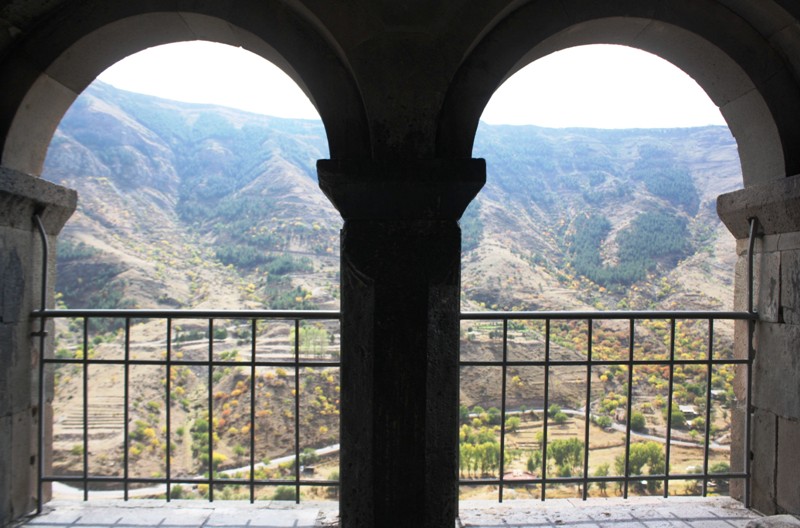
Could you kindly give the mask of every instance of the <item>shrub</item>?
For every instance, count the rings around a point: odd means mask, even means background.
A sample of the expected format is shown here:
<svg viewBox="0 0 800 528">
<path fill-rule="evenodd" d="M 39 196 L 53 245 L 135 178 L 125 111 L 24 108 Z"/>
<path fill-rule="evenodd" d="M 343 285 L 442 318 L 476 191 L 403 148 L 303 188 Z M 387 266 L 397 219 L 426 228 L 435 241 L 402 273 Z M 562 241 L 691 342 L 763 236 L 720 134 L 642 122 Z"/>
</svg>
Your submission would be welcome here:
<svg viewBox="0 0 800 528">
<path fill-rule="evenodd" d="M 636 411 L 632 413 L 631 418 L 630 424 L 632 430 L 638 432 L 642 432 L 646 431 L 646 417 L 640 412 Z"/>
</svg>

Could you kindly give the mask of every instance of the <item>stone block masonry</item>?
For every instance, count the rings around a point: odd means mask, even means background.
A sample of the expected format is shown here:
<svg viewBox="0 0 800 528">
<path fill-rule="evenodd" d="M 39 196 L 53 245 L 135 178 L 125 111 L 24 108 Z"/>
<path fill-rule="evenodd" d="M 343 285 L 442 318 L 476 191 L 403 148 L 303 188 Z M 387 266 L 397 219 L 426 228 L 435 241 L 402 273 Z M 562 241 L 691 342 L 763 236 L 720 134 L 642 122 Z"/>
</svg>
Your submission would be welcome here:
<svg viewBox="0 0 800 528">
<path fill-rule="evenodd" d="M 797 471 L 800 466 L 800 326 L 800 209 L 797 205 L 800 195 L 800 175 L 780 181 L 720 196 L 717 212 L 738 240 L 735 309 L 747 309 L 747 272 L 748 264 L 746 227 L 750 218 L 758 218 L 758 237 L 754 249 L 754 298 L 759 320 L 756 324 L 754 339 L 755 356 L 753 364 L 751 454 L 752 466 L 751 495 L 753 508 L 765 514 L 800 513 L 800 482 L 797 478 Z M 736 332 L 736 357 L 747 357 L 747 325 L 739 325 Z M 744 427 L 735 427 L 734 450 L 744 447 Z M 745 420 L 745 410 L 741 408 L 734 418 L 740 421 Z M 736 495 L 741 497 L 742 491 L 734 487 Z"/>
<path fill-rule="evenodd" d="M 38 381 L 39 359 L 38 339 L 30 338 L 36 324 L 30 320 L 29 313 L 38 307 L 41 298 L 42 246 L 33 217 L 35 212 L 41 216 L 49 241 L 54 246 L 55 237 L 74 210 L 77 202 L 77 196 L 75 192 L 15 171 L 0 168 L 0 275 L 3 279 L 0 289 L 0 526 L 4 526 L 15 518 L 32 510 L 36 505 L 38 457 L 38 428 L 41 415 L 38 399 L 39 389 Z M 49 258 L 49 283 L 53 284 L 55 251 L 51 251 Z M 52 303 L 52 290 L 48 298 Z"/>
</svg>

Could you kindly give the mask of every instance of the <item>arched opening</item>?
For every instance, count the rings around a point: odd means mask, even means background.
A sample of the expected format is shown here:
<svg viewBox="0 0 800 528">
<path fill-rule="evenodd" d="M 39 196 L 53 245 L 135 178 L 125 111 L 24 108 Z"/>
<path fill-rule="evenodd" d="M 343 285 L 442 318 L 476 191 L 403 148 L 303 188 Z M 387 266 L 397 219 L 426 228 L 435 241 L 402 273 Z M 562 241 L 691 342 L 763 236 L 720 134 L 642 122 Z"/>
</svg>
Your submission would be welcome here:
<svg viewBox="0 0 800 528">
<path fill-rule="evenodd" d="M 57 126 L 44 166 L 43 177 L 79 191 L 79 208 L 59 238 L 57 295 L 61 308 L 187 310 L 338 310 L 338 234 L 342 220 L 322 194 L 316 182 L 315 161 L 329 156 L 325 130 L 321 120 L 274 117 L 218 105 L 189 103 L 130 92 L 99 81 L 87 86 Z M 53 467 L 44 477 L 59 483 L 59 477 L 80 476 L 86 488 L 99 489 L 101 479 L 112 479 L 103 490 L 125 498 L 133 480 L 159 480 L 131 491 L 133 497 L 210 498 L 264 500 L 335 499 L 336 486 L 300 488 L 299 479 L 338 481 L 338 361 L 339 325 L 335 316 L 321 321 L 280 318 L 272 320 L 200 316 L 137 318 L 118 312 L 114 318 L 56 318 L 53 386 Z M 246 61 L 240 75 L 255 83 L 262 58 L 226 45 L 221 61 Z M 204 76 L 193 81 L 210 85 L 221 75 L 210 55 L 221 51 L 216 47 L 199 49 Z M 80 498 L 83 489 L 55 484 L 55 498 Z M 219 89 L 231 93 L 245 79 L 227 76 Z M 257 97 L 281 99 L 272 82 L 257 92 Z M 203 475 L 208 479 L 238 480 L 239 484 L 186 483 Z M 86 357 L 100 362 L 82 369 L 71 362 Z M 317 361 L 316 367 L 299 372 L 300 361 Z M 151 70 L 160 50 L 148 49 Z M 315 392 L 315 399 L 299 400 L 299 392 Z M 161 66 L 178 71 L 186 64 L 174 63 Z M 248 480 L 273 481 L 270 485 L 247 484 Z M 123 367 L 112 358 L 126 358 Z"/>
<path fill-rule="evenodd" d="M 573 14 L 579 22 L 563 20 L 563 26 L 541 27 L 534 10 L 521 9 L 495 30 L 492 39 L 485 39 L 463 65 L 446 103 L 440 127 L 439 146 L 441 152 L 455 155 L 471 152 L 473 135 L 485 106 L 498 86 L 506 79 L 528 64 L 555 51 L 583 44 L 620 44 L 652 53 L 670 62 L 695 79 L 722 113 L 737 141 L 745 186 L 777 179 L 796 172 L 795 163 L 788 145 L 795 133 L 794 125 L 783 119 L 780 107 L 797 105 L 796 97 L 786 97 L 795 90 L 787 85 L 792 83 L 784 77 L 784 67 L 772 51 L 766 51 L 755 61 L 751 49 L 759 48 L 758 37 L 753 35 L 747 44 L 724 39 L 717 35 L 706 36 L 700 27 L 684 28 L 679 20 L 629 16 L 614 17 L 615 8 L 609 5 L 607 17 L 594 11 L 584 12 L 577 8 Z M 645 2 L 640 7 L 648 10 Z"/>
<path fill-rule="evenodd" d="M 35 55 L 25 69 L 13 64 L 8 74 L 18 79 L 15 90 L 6 94 L 4 104 L 13 112 L 3 116 L 1 129 L 3 166 L 33 175 L 40 175 L 50 139 L 61 118 L 77 96 L 105 69 L 127 56 L 156 45 L 201 39 L 244 48 L 266 59 L 280 68 L 295 82 L 318 110 L 326 128 L 332 157 L 351 155 L 367 148 L 362 119 L 342 116 L 364 115 L 351 78 L 342 63 L 338 52 L 330 48 L 316 31 L 289 10 L 276 15 L 264 9 L 256 13 L 244 10 L 227 19 L 200 12 L 133 12 L 122 18 L 112 18 L 116 13 L 104 13 L 110 19 L 100 21 L 93 16 L 85 18 L 92 27 L 68 28 L 78 36 L 55 57 L 46 46 L 30 45 Z M 70 35 L 59 35 L 68 42 Z"/>
<path fill-rule="evenodd" d="M 557 477 L 622 477 L 628 471 L 644 475 L 662 474 L 665 454 L 674 473 L 727 473 L 743 456 L 730 448 L 733 409 L 740 403 L 734 395 L 734 364 L 707 367 L 680 365 L 666 378 L 659 364 L 625 365 L 628 345 L 639 362 L 668 357 L 672 345 L 682 359 L 702 357 L 711 338 L 722 356 L 733 357 L 733 323 L 725 320 L 710 328 L 704 321 L 645 320 L 636 322 L 579 320 L 565 321 L 514 320 L 513 312 L 583 311 L 732 311 L 736 243 L 715 212 L 718 194 L 742 188 L 742 173 L 736 141 L 714 105 L 696 83 L 662 59 L 630 47 L 586 45 L 545 56 L 508 77 L 487 106 L 475 136 L 473 156 L 487 159 L 487 183 L 462 218 L 462 306 L 466 310 L 511 310 L 507 327 L 470 321 L 462 328 L 461 361 L 474 361 L 490 353 L 532 365 L 509 365 L 504 381 L 498 369 L 472 365 L 462 368 L 462 497 L 488 498 L 495 494 L 468 481 L 478 474 L 470 466 L 484 454 L 474 442 L 491 422 L 493 410 L 504 408 L 508 498 L 530 499 L 544 496 L 541 485 L 514 486 L 514 479 L 540 479 L 544 457 Z M 561 497 L 662 493 L 667 484 L 651 481 L 627 485 L 593 484 L 587 493 L 578 485 L 550 485 L 546 496 Z M 706 493 L 701 479 L 687 479 L 669 485 L 670 493 L 696 495 Z M 665 93 L 643 98 L 654 87 L 634 83 L 637 75 L 673 85 Z M 711 478 L 715 493 L 728 494 L 732 480 Z M 539 368 L 545 342 L 557 367 Z M 549 421 L 553 444 L 545 452 L 542 437 Z M 693 88 L 687 101 L 678 95 L 684 81 Z M 647 106 L 676 104 L 662 115 Z M 602 365 L 568 366 L 582 360 L 608 362 Z M 703 117 L 689 114 L 689 107 L 709 112 Z M 633 444 L 626 445 L 627 426 L 633 431 Z M 505 394 L 493 390 L 505 383 Z M 705 438 L 716 450 L 704 447 Z"/>
</svg>

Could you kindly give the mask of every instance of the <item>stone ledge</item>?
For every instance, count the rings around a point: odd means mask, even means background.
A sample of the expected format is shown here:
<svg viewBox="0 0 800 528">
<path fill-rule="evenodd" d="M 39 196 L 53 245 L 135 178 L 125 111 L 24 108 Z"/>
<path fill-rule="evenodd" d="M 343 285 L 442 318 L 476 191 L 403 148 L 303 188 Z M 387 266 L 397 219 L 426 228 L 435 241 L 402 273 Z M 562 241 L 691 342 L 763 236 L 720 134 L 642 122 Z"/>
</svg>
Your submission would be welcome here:
<svg viewBox="0 0 800 528">
<path fill-rule="evenodd" d="M 720 218 L 732 234 L 738 239 L 746 239 L 749 234 L 749 219 L 756 217 L 759 222 L 759 234 L 767 235 L 800 231 L 800 174 L 767 183 L 749 186 L 741 190 L 721 195 L 717 198 L 717 211 Z"/>
<path fill-rule="evenodd" d="M 8 227 L 26 230 L 35 229 L 32 222 L 32 215 L 38 210 L 41 215 L 43 223 L 48 234 L 57 235 L 76 209 L 78 196 L 76 191 L 5 167 L 0 167 L 0 227 Z"/>
<path fill-rule="evenodd" d="M 374 160 L 334 160 L 318 160 L 317 167 L 320 188 L 346 220 L 376 220 L 423 221 L 458 220 L 485 183 L 486 175 L 486 165 L 484 159 Z"/>
<path fill-rule="evenodd" d="M 800 528 L 800 520 L 791 515 L 774 515 L 752 520 L 746 526 L 746 528 Z"/>
</svg>

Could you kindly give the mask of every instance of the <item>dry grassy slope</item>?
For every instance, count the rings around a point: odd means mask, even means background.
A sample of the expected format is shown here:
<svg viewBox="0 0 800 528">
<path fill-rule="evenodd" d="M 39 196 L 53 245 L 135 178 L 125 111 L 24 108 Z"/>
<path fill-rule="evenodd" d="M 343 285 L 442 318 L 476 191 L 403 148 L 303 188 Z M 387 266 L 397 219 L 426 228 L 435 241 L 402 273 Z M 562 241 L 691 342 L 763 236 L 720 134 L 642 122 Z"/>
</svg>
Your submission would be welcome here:
<svg viewBox="0 0 800 528">
<path fill-rule="evenodd" d="M 657 131 L 626 132 L 514 130 L 520 140 L 511 141 L 483 126 L 475 154 L 490 159 L 488 181 L 477 202 L 483 227 L 479 246 L 463 255 L 463 308 L 558 309 L 618 308 L 623 300 L 630 308 L 728 308 L 732 294 L 733 241 L 716 219 L 714 207 L 716 195 L 735 189 L 741 182 L 735 145 L 725 130 L 713 128 L 664 133 Z M 235 308 L 260 306 L 260 273 L 246 273 L 220 263 L 214 253 L 217 236 L 213 218 L 195 225 L 182 221 L 177 209 L 187 159 L 198 156 L 206 169 L 239 162 L 231 144 L 211 136 L 183 151 L 180 146 L 191 139 L 192 127 L 209 111 L 235 128 L 256 122 L 269 127 L 270 120 L 226 109 L 193 106 L 128 96 L 106 87 L 85 95 L 68 117 L 69 126 L 58 131 L 46 163 L 45 177 L 79 190 L 80 209 L 66 227 L 64 238 L 94 247 L 98 252 L 59 269 L 63 280 L 85 279 L 81 291 L 104 288 L 80 273 L 93 266 L 117 265 L 124 296 L 138 307 L 177 307 Z M 614 227 L 602 250 L 605 260 L 614 263 L 615 237 L 642 209 L 667 205 L 624 178 L 642 142 L 669 146 L 689 168 L 701 200 L 699 211 L 691 220 L 694 227 L 713 226 L 712 234 L 698 252 L 664 272 L 667 281 L 648 280 L 621 294 L 610 294 L 577 277 L 567 282 L 556 277 L 564 268 L 564 233 L 577 213 L 589 209 L 582 189 L 559 182 L 587 171 L 601 171 L 605 178 L 592 189 L 603 195 L 596 207 L 608 217 Z M 270 206 L 270 215 L 258 228 L 281 226 L 285 245 L 276 249 L 300 256 L 316 254 L 315 271 L 292 274 L 289 286 L 303 285 L 321 307 L 337 309 L 338 231 L 341 220 L 309 175 L 315 159 L 326 156 L 319 150 L 320 124 L 284 122 L 285 135 L 268 140 L 256 157 L 240 169 L 253 176 L 230 194 L 234 197 L 262 197 Z M 499 405 L 499 374 L 467 369 L 462 373 L 463 399 L 465 404 Z M 564 367 L 554 379 L 554 399 L 576 407 L 584 395 L 585 370 Z M 519 372 L 521 386 L 509 388 L 509 405 L 536 405 L 542 377 L 534 368 Z M 162 385 L 152 379 L 136 384 L 144 402 L 163 399 Z M 461 342 L 467 357 L 486 354 L 487 335 L 478 335 L 476 340 Z M 158 131 L 144 126 L 130 108 L 149 115 Z M 74 401 L 76 378 L 65 386 L 74 399 L 64 401 L 65 414 Z M 277 432 L 285 418 L 279 415 L 263 427 Z M 227 393 L 236 381 L 234 372 L 220 382 Z M 102 372 L 96 391 L 113 399 L 111 387 L 105 392 Z M 537 343 L 517 343 L 523 358 Z M 554 346 L 554 355 L 566 357 L 576 352 Z M 162 110 L 172 117 L 161 123 L 151 117 Z M 73 441 L 68 435 L 58 449 L 68 453 Z M 628 186 L 636 191 L 619 197 L 616 190 Z M 189 391 L 201 394 L 203 386 L 198 379 Z M 178 410 L 177 418 L 188 421 L 195 418 Z M 597 167 L 585 169 L 583 160 L 591 160 Z M 280 400 L 288 397 L 281 390 L 272 391 Z M 278 436 L 268 452 L 277 454 Z M 324 436 L 316 428 L 310 439 Z"/>
<path fill-rule="evenodd" d="M 184 223 L 178 211 L 182 181 L 192 169 L 189 158 L 212 174 L 217 167 L 236 163 L 256 175 L 232 193 L 233 199 L 261 197 L 272 205 L 272 213 L 265 221 L 283 225 L 285 244 L 271 249 L 303 255 L 328 250 L 318 258 L 317 273 L 305 273 L 291 281 L 291 286 L 303 286 L 319 295 L 319 304 L 331 306 L 334 273 L 329 272 L 336 261 L 339 216 L 320 192 L 314 180 L 308 177 L 308 167 L 297 164 L 306 155 L 310 164 L 320 155 L 316 150 L 321 126 L 314 124 L 308 132 L 304 123 L 288 123 L 289 131 L 298 131 L 293 144 L 280 144 L 281 137 L 269 139 L 258 153 L 249 153 L 252 159 L 241 161 L 231 149 L 230 142 L 212 137 L 192 142 L 193 126 L 202 116 L 210 113 L 232 127 L 267 126 L 270 119 L 220 108 L 199 107 L 128 94 L 100 85 L 88 90 L 71 109 L 58 131 L 48 154 L 44 177 L 79 190 L 79 209 L 65 229 L 62 239 L 74 243 L 84 242 L 98 253 L 73 263 L 60 262 L 60 284 L 80 282 L 87 287 L 69 298 L 69 307 L 91 307 L 88 292 L 109 287 L 82 274 L 89 267 L 115 267 L 114 286 L 122 289 L 129 304 L 138 307 L 203 307 L 224 308 L 261 307 L 259 300 L 247 287 L 260 278 L 221 264 L 215 255 L 216 219 L 212 216 L 202 225 Z M 147 119 L 160 125 L 159 131 L 142 125 Z M 160 112 L 166 116 L 162 123 L 151 116 Z M 309 145 L 308 152 L 298 154 L 299 145 Z"/>
<path fill-rule="evenodd" d="M 614 309 L 620 306 L 642 309 L 652 308 L 725 309 L 732 306 L 732 282 L 735 257 L 734 240 L 718 219 L 715 209 L 717 195 L 741 187 L 741 174 L 735 144 L 725 128 L 711 127 L 671 134 L 667 140 L 645 131 L 627 136 L 605 148 L 597 145 L 596 137 L 588 137 L 587 142 L 593 151 L 602 152 L 613 161 L 612 171 L 605 171 L 606 180 L 595 189 L 626 185 L 636 189 L 633 193 L 618 197 L 608 196 L 594 207 L 582 199 L 581 190 L 559 188 L 535 188 L 537 181 L 532 179 L 531 198 L 503 191 L 506 175 L 494 176 L 492 163 L 488 169 L 488 182 L 478 199 L 483 230 L 480 246 L 465 254 L 462 266 L 463 306 L 468 309 L 490 308 L 505 309 L 589 309 L 599 307 Z M 644 210 L 671 209 L 665 201 L 648 193 L 641 182 L 630 183 L 620 173 L 631 166 L 639 143 L 665 143 L 690 171 L 700 199 L 699 212 L 689 219 L 693 233 L 708 228 L 710 232 L 705 242 L 695 242 L 696 251 L 673 269 L 660 269 L 671 287 L 667 290 L 656 276 L 637 285 L 636 290 L 613 295 L 587 282 L 559 281 L 555 272 L 565 270 L 564 231 L 577 214 L 587 210 L 603 213 L 612 223 L 612 230 L 602 249 L 604 260 L 613 265 L 616 257 L 615 235 Z M 546 194 L 555 189 L 555 198 L 548 208 L 535 202 L 536 194 Z M 562 166 L 546 178 L 553 181 L 578 171 L 564 171 Z M 579 130 L 558 141 L 577 141 Z M 509 170 L 501 165 L 494 170 L 501 173 Z"/>
</svg>

